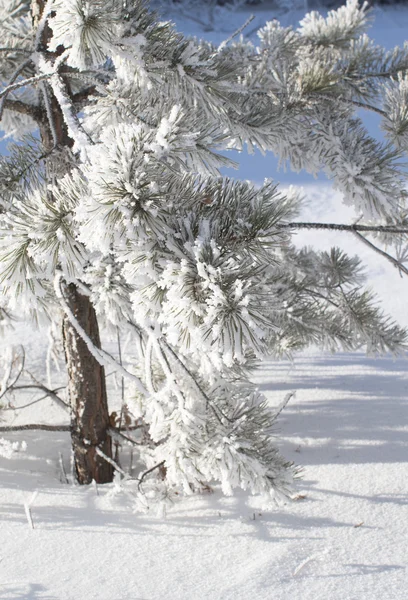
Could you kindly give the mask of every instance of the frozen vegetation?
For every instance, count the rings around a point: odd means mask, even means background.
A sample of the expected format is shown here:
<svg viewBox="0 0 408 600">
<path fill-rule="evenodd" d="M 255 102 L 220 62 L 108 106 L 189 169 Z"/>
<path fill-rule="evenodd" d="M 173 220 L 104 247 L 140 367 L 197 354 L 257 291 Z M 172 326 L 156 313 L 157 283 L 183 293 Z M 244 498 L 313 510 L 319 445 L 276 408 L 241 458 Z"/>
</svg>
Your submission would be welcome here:
<svg viewBox="0 0 408 600">
<path fill-rule="evenodd" d="M 376 7 L 374 26 L 367 34 L 367 12 L 352 1 L 326 18 L 292 9 L 279 11 L 280 25 L 261 7 L 240 34 L 229 38 L 249 18 L 247 7 L 212 7 L 188 14 L 187 4 L 173 6 L 171 16 L 189 40 L 135 2 L 2 1 L 1 112 L 9 147 L 0 164 L 2 312 L 0 392 L 0 508 L 3 519 L 0 555 L 0 599 L 68 600 L 255 599 L 404 600 L 407 569 L 407 351 L 406 180 L 402 161 L 408 149 L 408 46 L 404 46 L 408 9 Z"/>
</svg>

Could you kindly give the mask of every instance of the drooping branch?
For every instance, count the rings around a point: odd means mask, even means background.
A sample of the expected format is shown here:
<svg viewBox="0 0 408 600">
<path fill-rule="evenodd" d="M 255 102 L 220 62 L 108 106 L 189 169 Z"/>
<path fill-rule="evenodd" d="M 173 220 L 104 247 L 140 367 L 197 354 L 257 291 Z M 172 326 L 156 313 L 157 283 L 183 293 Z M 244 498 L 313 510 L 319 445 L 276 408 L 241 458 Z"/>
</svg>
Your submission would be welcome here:
<svg viewBox="0 0 408 600">
<path fill-rule="evenodd" d="M 400 67 L 396 67 L 392 69 L 382 71 L 362 73 L 357 73 L 353 74 L 353 79 L 363 79 L 380 78 L 384 78 L 388 79 L 396 77 L 402 72 L 406 71 L 406 65 L 401 65 Z"/>
<path fill-rule="evenodd" d="M 60 387 L 53 389 L 48 388 L 36 379 L 29 371 L 25 369 L 25 354 L 24 347 L 21 345 L 21 350 L 19 355 L 12 355 L 9 361 L 0 385 L 0 399 L 9 393 L 22 390 L 38 390 L 43 392 L 43 396 L 32 401 L 25 405 L 14 408 L 7 408 L 4 410 L 19 410 L 30 406 L 48 397 L 52 398 L 57 404 L 66 410 L 69 408 L 69 404 L 64 401 L 57 393 L 59 390 L 64 389 L 64 387 Z M 17 384 L 23 373 L 27 373 L 34 382 L 26 384 Z M 20 363 L 16 373 L 12 377 L 12 372 L 15 365 L 18 360 Z"/>
<path fill-rule="evenodd" d="M 397 259 L 383 250 L 379 248 L 374 244 L 362 235 L 357 231 L 353 231 L 354 235 L 362 242 L 369 247 L 374 251 L 382 256 L 391 263 L 395 267 L 401 272 L 408 275 L 408 269 Z"/>
<path fill-rule="evenodd" d="M 362 242 L 391 263 L 395 267 L 401 272 L 408 275 L 408 269 L 397 259 L 377 246 L 366 238 L 359 232 L 376 233 L 380 233 L 399 234 L 408 233 L 408 228 L 396 225 L 386 226 L 373 226 L 354 224 L 348 225 L 344 224 L 326 223 L 300 222 L 291 222 L 293 223 L 281 224 L 276 225 L 280 229 L 303 229 L 343 231 L 349 232 L 356 236 Z"/>
</svg>

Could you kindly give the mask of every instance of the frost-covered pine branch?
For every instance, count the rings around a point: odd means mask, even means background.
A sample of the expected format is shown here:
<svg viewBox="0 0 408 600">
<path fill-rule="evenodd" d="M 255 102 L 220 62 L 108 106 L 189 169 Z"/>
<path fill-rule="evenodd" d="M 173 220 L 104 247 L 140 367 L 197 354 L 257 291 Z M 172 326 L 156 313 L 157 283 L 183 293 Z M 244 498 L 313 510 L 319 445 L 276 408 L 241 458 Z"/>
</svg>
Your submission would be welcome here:
<svg viewBox="0 0 408 600">
<path fill-rule="evenodd" d="M 230 164 L 228 149 L 271 151 L 296 170 L 325 171 L 343 195 L 366 219 L 363 225 L 402 239 L 405 233 L 406 178 L 399 159 L 405 150 L 405 88 L 406 48 L 390 54 L 372 45 L 365 33 L 368 10 L 353 0 L 324 18 L 314 13 L 307 16 L 296 31 L 270 21 L 259 31 L 259 46 L 235 38 L 222 46 L 186 38 L 137 0 L 53 0 L 32 24 L 26 3 L 16 3 L 1 27 L 19 32 L 5 40 L 5 47 L 19 50 L 0 53 L 1 96 L 5 99 L 3 125 L 18 142 L 25 131 L 21 114 L 39 131 L 43 146 L 18 144 L 0 163 L 1 229 L 0 267 L 3 289 L 12 307 L 50 314 L 61 303 L 76 344 L 82 344 L 96 363 L 108 363 L 132 382 L 128 407 L 147 433 L 137 447 L 144 472 L 153 472 L 148 484 L 162 490 L 190 493 L 205 482 L 218 481 L 227 495 L 238 487 L 276 497 L 289 494 L 297 470 L 280 455 L 272 436 L 276 414 L 251 382 L 249 373 L 266 354 L 285 355 L 314 342 L 329 349 L 366 347 L 370 352 L 405 352 L 408 333 L 382 314 L 371 294 L 362 288 L 364 280 L 359 260 L 334 249 L 327 253 L 294 249 L 290 239 L 302 199 L 267 180 L 262 186 L 222 177 L 221 168 Z M 81 322 L 80 306 L 93 307 L 103 325 L 129 333 L 134 359 L 123 366 L 101 350 Z M 368 133 L 355 111 L 364 104 L 386 114 L 387 145 L 378 143 Z M 83 452 L 115 464 L 105 446 L 109 426 L 90 444 L 78 418 L 72 436 Z M 32 108 L 23 114 L 21 103 Z"/>
</svg>

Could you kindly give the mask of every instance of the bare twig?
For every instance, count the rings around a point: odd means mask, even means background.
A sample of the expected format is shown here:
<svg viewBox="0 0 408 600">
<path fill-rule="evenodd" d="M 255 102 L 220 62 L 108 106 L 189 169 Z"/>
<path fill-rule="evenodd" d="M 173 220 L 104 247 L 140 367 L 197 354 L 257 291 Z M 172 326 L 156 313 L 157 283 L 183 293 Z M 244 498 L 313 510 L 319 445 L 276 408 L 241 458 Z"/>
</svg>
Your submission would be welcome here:
<svg viewBox="0 0 408 600">
<path fill-rule="evenodd" d="M 142 443 L 137 441 L 130 436 L 125 434 L 117 428 L 111 428 L 108 430 L 108 434 L 113 438 L 120 437 L 134 445 L 138 445 L 138 446 L 142 445 Z"/>
<path fill-rule="evenodd" d="M 141 485 L 146 476 L 155 470 L 161 468 L 159 467 L 163 467 L 165 463 L 165 460 L 162 461 L 144 472 L 138 480 L 139 481 L 138 485 L 139 491 L 141 487 Z"/>
<path fill-rule="evenodd" d="M 63 456 L 61 452 L 59 452 L 59 464 L 61 472 L 61 477 L 67 485 L 69 482 L 65 467 L 63 461 Z"/>
<path fill-rule="evenodd" d="M 62 389 L 65 389 L 65 385 L 54 389 L 50 389 L 40 384 L 28 384 L 26 385 L 14 386 L 10 387 L 7 391 L 19 390 L 30 389 L 37 389 L 42 391 L 46 394 L 44 396 L 26 405 L 17 407 L 17 409 L 22 409 L 27 407 L 47 397 L 49 397 L 56 401 L 59 405 L 65 409 L 69 409 L 69 404 L 63 400 L 58 396 L 56 392 Z"/>
<path fill-rule="evenodd" d="M 361 231 L 365 232 L 388 233 L 408 233 L 408 227 L 393 225 L 388 226 L 384 225 L 375 226 L 354 224 L 321 223 L 311 222 L 291 222 L 289 223 L 276 224 L 278 229 L 318 229 L 327 230 L 346 231 L 354 233 Z"/>
<path fill-rule="evenodd" d="M 140 491 L 143 482 L 147 475 L 160 468 L 164 466 L 166 460 L 164 460 L 145 471 L 144 471 L 140 477 L 135 479 L 125 472 L 114 460 L 109 457 L 97 446 L 96 449 L 96 453 L 114 467 L 119 473 L 123 475 L 126 480 L 134 480 L 138 481 L 138 487 Z"/>
<path fill-rule="evenodd" d="M 5 433 L 17 431 L 28 431 L 35 430 L 55 432 L 66 432 L 71 431 L 71 425 L 58 425 L 36 424 L 26 424 L 28 425 L 12 426 L 6 426 L 0 427 L 0 432 Z"/>
<path fill-rule="evenodd" d="M 278 406 L 275 411 L 274 415 L 274 419 L 276 419 L 281 413 L 285 408 L 289 402 L 295 395 L 296 391 L 292 391 L 288 393 L 287 393 L 284 398 L 283 400 Z"/>
<path fill-rule="evenodd" d="M 30 529 L 34 529 L 34 525 L 32 515 L 31 507 L 33 504 L 38 494 L 38 493 L 37 489 L 32 495 L 28 502 L 24 502 L 24 507 L 26 516 Z"/>
<path fill-rule="evenodd" d="M 246 21 L 225 40 L 219 45 L 218 50 L 219 51 L 223 50 L 228 44 L 231 41 L 236 37 L 255 19 L 255 15 L 250 15 Z"/>
</svg>

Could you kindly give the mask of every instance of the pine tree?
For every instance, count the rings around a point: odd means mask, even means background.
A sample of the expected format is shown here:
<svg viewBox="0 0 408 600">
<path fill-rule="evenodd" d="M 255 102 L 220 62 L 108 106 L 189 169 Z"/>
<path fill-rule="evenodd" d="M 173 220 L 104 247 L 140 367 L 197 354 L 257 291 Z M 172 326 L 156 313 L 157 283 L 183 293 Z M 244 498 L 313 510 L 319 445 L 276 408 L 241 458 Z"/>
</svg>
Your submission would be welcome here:
<svg viewBox="0 0 408 600">
<path fill-rule="evenodd" d="M 72 435 L 79 481 L 109 481 L 113 464 L 109 438 L 124 433 L 109 424 L 102 367 L 109 365 L 128 382 L 133 391 L 127 406 L 144 435 L 134 438 L 145 473 L 137 478 L 141 484 L 147 472 L 156 474 L 154 490 L 189 492 L 216 479 L 228 495 L 236 487 L 274 495 L 289 494 L 296 469 L 279 454 L 271 433 L 278 411 L 271 410 L 249 376 L 265 354 L 284 355 L 313 342 L 329 349 L 367 347 L 370 352 L 405 351 L 408 334 L 380 312 L 371 293 L 360 288 L 364 278 L 359 260 L 333 248 L 331 252 L 299 251 L 290 243 L 301 199 L 267 180 L 262 187 L 222 177 L 219 169 L 231 163 L 224 151 L 230 148 L 271 151 L 296 169 L 325 170 L 348 202 L 364 215 L 367 227 L 381 224 L 383 238 L 400 226 L 399 240 L 404 234 L 405 179 L 397 160 L 406 148 L 408 48 L 388 53 L 372 44 L 364 33 L 368 12 L 353 0 L 325 19 L 312 12 L 296 31 L 271 21 L 259 33 L 260 47 L 233 38 L 219 47 L 183 36 L 136 0 L 51 0 L 44 2 L 4 1 L 1 5 L 3 41 L 0 69 L 4 86 L 0 94 L 3 125 L 16 142 L 1 162 L 2 246 L 0 261 L 3 287 L 11 308 L 52 315 L 62 307 L 73 419 Z M 127 333 L 138 357 L 134 365 L 122 366 L 100 347 L 96 314 L 101 324 Z M 390 143 L 382 146 L 370 138 L 354 111 L 362 106 L 372 109 L 380 97 L 390 108 L 382 110 Z"/>
</svg>

